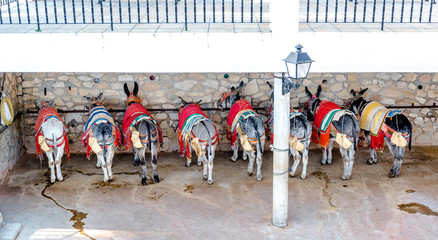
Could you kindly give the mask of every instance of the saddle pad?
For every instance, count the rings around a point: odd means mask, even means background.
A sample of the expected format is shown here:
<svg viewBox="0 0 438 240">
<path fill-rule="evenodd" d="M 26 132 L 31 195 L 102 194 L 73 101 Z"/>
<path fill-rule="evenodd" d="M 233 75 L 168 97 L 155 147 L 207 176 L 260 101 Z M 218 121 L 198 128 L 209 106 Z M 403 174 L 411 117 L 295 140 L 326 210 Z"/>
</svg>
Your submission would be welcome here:
<svg viewBox="0 0 438 240">
<path fill-rule="evenodd" d="M 148 116 L 151 119 L 153 119 L 147 110 L 140 104 L 136 103 L 129 105 L 125 113 L 122 125 L 122 130 L 124 133 L 129 130 L 129 129 L 133 122 L 137 122 L 139 120 L 138 117 L 144 115 Z"/>
<path fill-rule="evenodd" d="M 360 125 L 361 129 L 368 131 L 374 136 L 378 136 L 382 125 L 387 115 L 390 110 L 389 110 L 379 103 L 375 102 L 370 102 L 364 109 L 361 116 L 360 121 Z"/>
<path fill-rule="evenodd" d="M 181 132 L 187 119 L 193 114 L 197 114 L 201 115 L 206 118 L 207 118 L 205 114 L 202 111 L 199 105 L 197 104 L 190 104 L 186 106 L 181 108 L 180 108 L 178 116 L 179 119 L 178 128 Z"/>
<path fill-rule="evenodd" d="M 105 120 L 109 122 L 112 126 L 116 126 L 113 119 L 107 109 L 103 107 L 96 107 L 90 110 L 90 116 L 84 128 L 84 132 L 86 132 L 90 129 L 92 125 L 98 121 L 103 120 Z"/>
<path fill-rule="evenodd" d="M 248 109 L 254 111 L 252 107 L 248 101 L 244 99 L 242 99 L 237 101 L 232 105 L 227 121 L 228 126 L 231 127 L 236 116 L 240 111 Z"/>
<path fill-rule="evenodd" d="M 330 125 L 330 124 L 335 116 L 336 113 L 343 110 L 338 106 L 338 105 L 332 102 L 328 101 L 322 101 L 319 106 L 315 115 L 314 121 L 313 125 L 322 132 L 325 133 Z"/>
</svg>

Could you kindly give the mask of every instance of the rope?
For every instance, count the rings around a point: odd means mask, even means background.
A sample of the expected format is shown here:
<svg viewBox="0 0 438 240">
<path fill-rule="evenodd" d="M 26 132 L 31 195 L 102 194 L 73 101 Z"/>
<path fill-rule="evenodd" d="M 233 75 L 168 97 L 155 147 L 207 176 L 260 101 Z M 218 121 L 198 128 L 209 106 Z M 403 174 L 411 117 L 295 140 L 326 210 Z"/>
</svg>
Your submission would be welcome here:
<svg viewBox="0 0 438 240">
<path fill-rule="evenodd" d="M 284 171 L 286 172 L 280 173 L 273 172 L 273 176 L 280 176 L 285 174 L 288 173 L 288 170 Z"/>
</svg>

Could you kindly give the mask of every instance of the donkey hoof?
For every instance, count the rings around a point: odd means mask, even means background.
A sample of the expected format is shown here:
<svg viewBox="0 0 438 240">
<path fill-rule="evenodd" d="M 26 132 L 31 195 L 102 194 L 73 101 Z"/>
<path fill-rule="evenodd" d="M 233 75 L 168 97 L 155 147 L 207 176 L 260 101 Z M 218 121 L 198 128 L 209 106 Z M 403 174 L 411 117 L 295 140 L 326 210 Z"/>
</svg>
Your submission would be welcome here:
<svg viewBox="0 0 438 240">
<path fill-rule="evenodd" d="M 306 175 L 304 174 L 305 175 L 301 175 L 301 179 L 304 180 L 306 179 Z"/>
<path fill-rule="evenodd" d="M 205 182 L 208 178 L 208 176 L 206 175 L 205 176 L 204 174 L 203 179 Z"/>
<path fill-rule="evenodd" d="M 289 173 L 289 178 L 293 178 L 294 176 L 294 174 L 293 173 Z"/>
<path fill-rule="evenodd" d="M 198 166 L 202 166 L 202 162 L 198 162 Z"/>
<path fill-rule="evenodd" d="M 256 178 L 258 179 L 256 180 L 261 181 L 263 179 L 262 176 L 260 176 Z"/>
<path fill-rule="evenodd" d="M 373 163 L 372 159 L 368 159 L 367 162 L 368 165 L 372 165 Z"/>
<path fill-rule="evenodd" d="M 56 179 L 55 178 L 51 178 L 51 183 L 55 183 Z"/>
<path fill-rule="evenodd" d="M 208 183 L 210 185 L 214 184 L 213 183 L 213 180 L 209 180 Z"/>
<path fill-rule="evenodd" d="M 108 178 L 104 178 L 104 182 L 108 182 Z"/>
<path fill-rule="evenodd" d="M 252 172 L 248 172 L 248 176 L 252 176 L 254 174 Z"/>
<path fill-rule="evenodd" d="M 147 178 L 142 178 L 141 184 L 144 185 L 148 184 L 147 183 Z"/>
<path fill-rule="evenodd" d="M 135 166 L 139 166 L 140 165 L 140 161 L 134 161 L 133 165 Z"/>
<path fill-rule="evenodd" d="M 155 183 L 159 183 L 160 181 L 159 177 L 158 176 L 157 174 L 155 177 L 154 175 L 154 179 Z"/>
<path fill-rule="evenodd" d="M 58 181 L 63 181 L 64 180 L 62 176 L 58 178 Z"/>
<path fill-rule="evenodd" d="M 188 167 L 190 167 L 192 165 L 188 162 L 186 162 L 185 166 Z"/>
<path fill-rule="evenodd" d="M 231 156 L 231 161 L 235 162 L 237 160 L 237 156 L 236 158 L 232 157 Z"/>
</svg>

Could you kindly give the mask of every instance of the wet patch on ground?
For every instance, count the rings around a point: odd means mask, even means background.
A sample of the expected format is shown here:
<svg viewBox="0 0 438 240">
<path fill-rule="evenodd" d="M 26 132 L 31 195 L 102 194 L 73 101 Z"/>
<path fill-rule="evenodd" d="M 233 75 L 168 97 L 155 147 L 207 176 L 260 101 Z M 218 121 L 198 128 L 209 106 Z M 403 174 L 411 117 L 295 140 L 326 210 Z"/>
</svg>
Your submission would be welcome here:
<svg viewBox="0 0 438 240">
<path fill-rule="evenodd" d="M 417 191 L 413 190 L 407 190 L 404 192 L 409 193 L 413 193 Z"/>
<path fill-rule="evenodd" d="M 336 207 L 332 202 L 332 198 L 333 198 L 328 192 L 328 186 L 330 182 L 330 180 L 328 177 L 326 172 L 319 171 L 315 171 L 311 173 L 311 175 L 316 177 L 324 182 L 325 184 L 324 188 L 322 189 L 323 193 L 323 197 L 324 196 L 328 198 L 329 205 L 333 208 L 337 208 Z"/>
<path fill-rule="evenodd" d="M 194 193 L 193 192 L 194 188 L 193 185 L 184 185 L 185 189 L 184 187 L 184 192 Z"/>
<path fill-rule="evenodd" d="M 63 206 L 58 203 L 55 199 L 50 196 L 46 194 L 46 190 L 51 186 L 54 185 L 47 181 L 47 183 L 46 187 L 42 190 L 41 195 L 46 198 L 52 201 L 59 207 L 63 209 L 72 213 L 73 215 L 70 219 L 70 221 L 74 222 L 72 226 L 76 229 L 83 235 L 89 238 L 90 239 L 95 240 L 95 239 L 84 232 L 84 228 L 85 224 L 83 221 L 87 216 L 89 214 L 82 212 L 78 211 L 74 209 L 70 209 Z"/>
<path fill-rule="evenodd" d="M 416 203 L 409 203 L 407 204 L 399 204 L 398 206 L 399 210 L 401 210 L 407 212 L 411 214 L 420 213 L 424 215 L 433 216 L 438 216 L 438 212 L 435 212 L 431 210 L 428 206 L 422 204 Z"/>
</svg>

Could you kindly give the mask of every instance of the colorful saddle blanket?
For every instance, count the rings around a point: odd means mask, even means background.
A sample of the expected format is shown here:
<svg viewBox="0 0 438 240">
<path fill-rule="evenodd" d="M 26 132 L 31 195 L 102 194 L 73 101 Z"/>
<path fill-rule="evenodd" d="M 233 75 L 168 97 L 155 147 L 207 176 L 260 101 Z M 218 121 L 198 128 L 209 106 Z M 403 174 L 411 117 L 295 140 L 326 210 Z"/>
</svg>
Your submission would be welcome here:
<svg viewBox="0 0 438 240">
<path fill-rule="evenodd" d="M 155 126 L 158 132 L 158 139 L 161 144 L 163 143 L 163 139 L 162 130 L 160 126 L 156 121 L 142 105 L 138 103 L 134 103 L 129 106 L 128 107 L 125 113 L 125 114 L 122 125 L 123 139 L 123 143 L 127 151 L 131 148 L 132 144 L 131 137 L 132 131 L 132 127 L 134 127 L 137 122 L 144 119 L 150 120 Z"/>
<path fill-rule="evenodd" d="M 185 107 L 181 107 L 178 114 L 179 121 L 178 128 L 178 139 L 180 147 L 180 156 L 184 156 L 185 152 L 187 158 L 191 158 L 191 153 L 189 149 L 190 140 L 196 136 L 192 136 L 192 128 L 196 125 L 202 121 L 207 121 L 211 122 L 202 111 L 199 105 L 195 103 L 189 104 Z M 216 144 L 218 141 L 217 129 L 214 138 L 211 144 Z"/>
<path fill-rule="evenodd" d="M 229 128 L 230 128 L 231 138 L 231 145 L 234 146 L 237 136 L 237 128 L 243 120 L 247 119 L 249 117 L 253 116 L 258 117 L 260 118 L 256 112 L 255 114 L 255 112 L 250 104 L 247 100 L 243 99 L 236 101 L 232 106 L 230 110 L 230 113 L 227 119 L 227 123 Z M 255 139 L 248 139 L 250 143 L 258 141 Z M 264 137 L 264 135 L 260 137 Z"/>
<path fill-rule="evenodd" d="M 57 111 L 53 108 L 47 107 L 43 107 L 39 112 L 38 116 L 37 121 L 34 127 L 34 134 L 36 145 L 37 154 L 40 159 L 42 159 L 42 150 L 38 140 L 39 136 L 43 136 L 43 131 L 42 133 L 41 125 L 46 121 L 51 118 L 55 118 L 62 122 L 64 126 L 63 133 L 63 134 L 60 138 L 56 139 L 57 140 L 53 139 L 52 140 L 56 145 L 56 142 L 62 139 L 64 140 L 61 143 L 57 144 L 57 148 L 58 147 L 65 143 L 64 148 L 64 152 L 65 152 L 68 159 L 70 160 L 70 151 L 68 139 L 66 132 L 66 127 Z M 55 146 L 48 145 L 49 147 L 54 148 Z"/>
<path fill-rule="evenodd" d="M 89 118 L 84 128 L 84 133 L 81 139 L 82 145 L 87 147 L 87 158 L 89 159 L 92 152 L 91 146 L 88 143 L 89 138 L 94 136 L 91 130 L 92 126 L 101 122 L 105 122 L 111 124 L 113 129 L 112 137 L 106 141 L 106 147 L 108 147 L 114 143 L 118 149 L 121 147 L 121 134 L 113 119 L 107 109 L 101 106 L 98 106 L 91 109 L 89 113 Z M 98 141 L 98 143 L 101 147 L 103 145 L 103 141 Z"/>
</svg>

